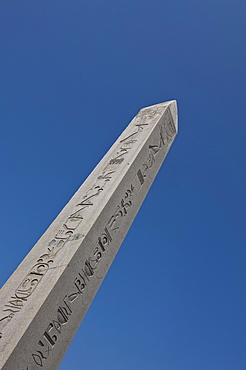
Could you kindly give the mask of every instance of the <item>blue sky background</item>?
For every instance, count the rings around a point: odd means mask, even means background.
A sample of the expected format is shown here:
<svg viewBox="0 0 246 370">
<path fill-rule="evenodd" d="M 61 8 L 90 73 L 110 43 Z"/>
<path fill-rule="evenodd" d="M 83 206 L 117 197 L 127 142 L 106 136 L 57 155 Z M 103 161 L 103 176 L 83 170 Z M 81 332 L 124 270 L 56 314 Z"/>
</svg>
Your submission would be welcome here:
<svg viewBox="0 0 246 370">
<path fill-rule="evenodd" d="M 148 195 L 59 369 L 142 370 L 246 370 L 245 221 L 246 193 L 245 156 L 246 16 L 246 1 L 150 0 L 87 1 L 49 0 L 2 0 L 0 6 L 0 121 L 1 125 L 0 146 L 1 261 L 0 282 L 4 283 L 130 121 L 142 107 L 173 99 L 178 100 L 179 116 L 179 133 Z"/>
</svg>

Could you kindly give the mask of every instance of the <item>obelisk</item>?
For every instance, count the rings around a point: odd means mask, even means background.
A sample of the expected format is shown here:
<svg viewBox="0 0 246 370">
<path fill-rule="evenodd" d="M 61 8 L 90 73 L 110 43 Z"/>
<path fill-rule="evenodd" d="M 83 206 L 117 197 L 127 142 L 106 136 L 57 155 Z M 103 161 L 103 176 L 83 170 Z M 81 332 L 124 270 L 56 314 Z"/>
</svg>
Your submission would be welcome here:
<svg viewBox="0 0 246 370">
<path fill-rule="evenodd" d="M 13 370 L 56 369 L 61 361 L 109 268 L 151 185 L 177 133 L 177 110 L 175 101 L 170 101 L 141 109 L 97 166 L 53 222 L 6 283 L 1 290 L 0 307 L 0 369 Z"/>
</svg>

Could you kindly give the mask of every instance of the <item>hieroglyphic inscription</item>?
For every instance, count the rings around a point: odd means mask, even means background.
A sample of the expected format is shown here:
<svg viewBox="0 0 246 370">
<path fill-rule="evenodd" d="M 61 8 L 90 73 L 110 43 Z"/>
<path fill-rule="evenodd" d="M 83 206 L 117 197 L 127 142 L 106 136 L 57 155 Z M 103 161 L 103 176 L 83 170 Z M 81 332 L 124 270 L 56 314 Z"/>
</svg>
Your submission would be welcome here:
<svg viewBox="0 0 246 370">
<path fill-rule="evenodd" d="M 134 177 L 128 187 L 98 238 L 94 246 L 86 259 L 81 265 L 74 278 L 72 284 L 74 286 L 73 290 L 67 293 L 64 297 L 61 304 L 57 309 L 55 315 L 49 323 L 41 338 L 38 342 L 31 356 L 36 365 L 42 367 L 53 349 L 56 343 L 62 334 L 63 326 L 68 323 L 73 312 L 73 304 L 82 295 L 89 284 L 104 255 L 110 247 L 111 242 L 114 240 L 115 234 L 119 231 L 124 219 L 128 215 L 133 203 L 142 187 L 144 183 L 144 178 L 146 178 L 155 161 L 156 156 L 161 149 L 166 151 L 176 131 L 172 118 L 171 113 L 167 112 L 167 118 L 170 118 L 159 124 L 159 141 L 153 144 L 148 146 L 148 154 Z"/>
<path fill-rule="evenodd" d="M 118 147 L 113 154 L 107 165 L 103 169 L 96 181 L 86 193 L 59 230 L 56 233 L 53 238 L 48 244 L 45 253 L 39 256 L 35 264 L 20 284 L 11 297 L 8 302 L 4 305 L 2 317 L 0 319 L 0 330 L 2 330 L 13 317 L 17 313 L 21 310 L 24 304 L 34 291 L 35 289 L 54 262 L 55 258 L 61 249 L 69 242 L 83 238 L 83 234 L 76 232 L 76 230 L 86 215 L 86 210 L 92 207 L 96 198 L 101 194 L 116 172 L 121 164 L 124 160 L 126 155 L 137 141 L 141 132 L 158 118 L 162 113 L 165 106 L 163 105 L 160 107 L 142 109 L 134 119 L 132 129 L 128 136 L 121 140 Z M 117 230 L 116 222 L 117 218 L 127 214 L 127 209 L 132 205 L 129 192 L 125 198 L 123 198 L 115 213 L 111 222 L 114 227 L 113 231 Z M 93 272 L 101 257 L 99 252 L 99 254 L 94 255 L 93 259 L 88 259 L 87 264 L 87 271 Z M 143 171 L 139 170 L 137 177 L 142 183 L 146 172 L 150 165 L 146 164 Z M 110 234 L 105 232 L 105 236 L 102 237 L 100 246 L 103 246 L 102 240 L 110 240 Z M 165 144 L 164 140 L 168 140 L 164 133 L 163 127 L 162 142 Z M 0 332 L 0 338 L 3 336 Z"/>
</svg>

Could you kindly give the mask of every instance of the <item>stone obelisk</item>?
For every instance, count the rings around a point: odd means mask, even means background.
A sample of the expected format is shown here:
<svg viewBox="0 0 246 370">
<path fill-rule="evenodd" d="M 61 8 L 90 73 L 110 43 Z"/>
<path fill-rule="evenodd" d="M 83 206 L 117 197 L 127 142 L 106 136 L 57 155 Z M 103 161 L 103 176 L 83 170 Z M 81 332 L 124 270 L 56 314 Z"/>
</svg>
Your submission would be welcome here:
<svg viewBox="0 0 246 370">
<path fill-rule="evenodd" d="M 170 101 L 141 109 L 97 166 L 53 222 L 6 283 L 1 290 L 0 307 L 0 369 L 12 370 L 57 369 L 70 343 L 89 307 L 143 201 L 175 137 L 177 133 L 177 110 L 175 101 Z"/>
</svg>

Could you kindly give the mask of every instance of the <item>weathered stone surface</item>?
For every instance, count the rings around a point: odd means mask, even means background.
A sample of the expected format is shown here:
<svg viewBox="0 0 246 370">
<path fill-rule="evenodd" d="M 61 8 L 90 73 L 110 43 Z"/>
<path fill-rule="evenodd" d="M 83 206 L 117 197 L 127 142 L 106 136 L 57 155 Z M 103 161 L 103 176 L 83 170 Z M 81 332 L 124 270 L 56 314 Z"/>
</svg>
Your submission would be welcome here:
<svg viewBox="0 0 246 370">
<path fill-rule="evenodd" d="M 11 370 L 53 369 L 57 368 L 106 274 L 164 159 L 177 133 L 177 113 L 175 100 L 141 109 L 115 143 L 57 217 L 6 283 L 1 290 L 0 309 L 0 368 Z"/>
</svg>

